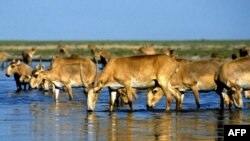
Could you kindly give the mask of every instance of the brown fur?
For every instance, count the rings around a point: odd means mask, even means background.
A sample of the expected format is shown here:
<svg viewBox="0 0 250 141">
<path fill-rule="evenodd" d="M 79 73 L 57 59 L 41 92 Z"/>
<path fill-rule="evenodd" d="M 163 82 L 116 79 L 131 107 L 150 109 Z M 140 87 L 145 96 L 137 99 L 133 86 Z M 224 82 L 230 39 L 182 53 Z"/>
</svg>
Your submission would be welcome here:
<svg viewBox="0 0 250 141">
<path fill-rule="evenodd" d="M 108 51 L 103 49 L 99 49 L 95 51 L 94 54 L 94 58 L 98 60 L 100 60 L 100 61 L 103 66 L 104 67 L 111 58 L 111 53 Z"/>
<path fill-rule="evenodd" d="M 154 49 L 152 45 L 145 44 L 147 45 L 143 45 L 139 50 L 141 52 L 145 55 L 152 55 L 156 54 L 156 50 Z"/>
<path fill-rule="evenodd" d="M 41 84 L 44 79 L 49 81 L 52 82 L 54 87 L 59 87 L 65 86 L 68 90 L 69 98 L 71 101 L 73 98 L 72 87 L 83 87 L 86 89 L 94 82 L 96 74 L 96 65 L 91 60 L 84 58 L 56 58 L 52 63 L 51 68 L 47 71 L 39 69 L 34 72 L 33 73 L 30 84 L 31 84 L 31 87 L 37 87 Z M 58 93 L 56 93 L 55 98 L 56 101 L 58 98 Z M 54 91 L 59 91 L 59 89 L 55 88 Z"/>
<path fill-rule="evenodd" d="M 217 52 L 213 52 L 210 57 L 213 58 L 223 59 L 224 58 L 221 54 Z"/>
<path fill-rule="evenodd" d="M 58 51 L 59 49 L 59 54 L 57 56 L 69 57 L 70 55 L 70 54 L 66 45 L 60 44 L 57 46 Z"/>
<path fill-rule="evenodd" d="M 104 67 L 111 58 L 111 53 L 108 51 L 103 49 L 99 49 L 95 46 L 97 45 L 91 44 L 89 44 L 88 47 L 91 51 L 92 55 L 95 60 L 100 61 L 103 66 Z"/>
<path fill-rule="evenodd" d="M 169 81 L 173 74 L 177 71 L 178 65 L 175 59 L 170 57 L 166 55 L 148 55 L 144 56 L 140 56 L 126 57 L 114 58 L 110 60 L 102 72 L 98 77 L 95 83 L 95 88 L 88 92 L 88 110 L 92 111 L 94 109 L 96 101 L 96 97 L 98 97 L 98 94 L 94 94 L 100 92 L 101 89 L 105 87 L 110 87 L 113 89 L 117 89 L 122 87 L 126 88 L 127 92 L 128 102 L 130 106 L 131 110 L 133 110 L 132 100 L 132 96 L 135 95 L 135 88 L 152 87 L 152 82 L 158 83 L 164 91 L 166 95 L 167 99 L 167 103 L 166 110 L 169 110 L 172 101 L 172 97 L 170 94 L 171 88 L 169 85 Z M 175 95 L 175 93 L 173 93 L 177 100 L 177 109 L 179 109 L 179 105 L 180 99 L 179 95 Z M 111 102 L 110 107 L 110 111 L 114 110 L 113 109 L 113 102 Z M 119 84 L 120 86 L 115 87 L 114 84 Z M 140 84 L 145 86 L 134 86 Z"/>
<path fill-rule="evenodd" d="M 163 53 L 169 56 L 175 56 L 174 53 L 174 49 L 168 48 L 164 48 L 163 51 Z"/>
<path fill-rule="evenodd" d="M 36 52 L 36 48 L 32 48 L 30 49 L 29 49 L 22 51 L 23 62 L 27 64 L 31 64 L 32 62 L 32 58 L 33 56 Z"/>
<path fill-rule="evenodd" d="M 221 92 L 223 91 L 223 88 L 225 88 L 229 91 L 228 95 L 233 102 L 236 108 L 242 108 L 243 105 L 242 100 L 242 90 L 246 90 L 250 89 L 250 57 L 244 57 L 235 60 L 229 61 L 223 64 L 220 69 L 216 78 L 217 83 L 218 87 L 218 91 Z"/>
<path fill-rule="evenodd" d="M 245 48 L 241 48 L 239 51 L 240 57 L 244 57 L 249 56 L 249 48 L 243 47 Z M 245 98 L 250 99 L 250 90 L 245 90 L 244 93 Z M 237 54 L 235 53 L 234 52 L 231 56 L 231 59 L 234 60 L 238 58 Z"/>
<path fill-rule="evenodd" d="M 5 64 L 8 60 L 10 56 L 7 52 L 0 52 L 0 62 L 2 62 L 1 66 L 2 68 L 6 65 Z"/>
<path fill-rule="evenodd" d="M 7 61 L 10 55 L 6 52 L 0 52 L 0 62 L 2 62 Z"/>
<path fill-rule="evenodd" d="M 91 49 L 92 54 L 95 61 L 97 61 L 96 63 L 100 62 L 102 65 L 102 67 L 103 69 L 110 60 L 111 58 L 112 57 L 110 52 L 106 50 L 102 49 L 98 49 L 94 44 L 91 44 L 87 46 L 89 47 L 87 48 Z M 125 95 L 126 91 L 126 89 L 125 88 L 121 88 L 117 90 L 117 94 L 116 101 L 117 106 L 119 106 L 119 102 L 120 103 L 124 104 L 123 103 L 127 104 L 128 102 L 128 100 Z M 111 89 L 110 89 L 109 90 L 110 95 L 112 91 Z M 121 102 L 118 101 L 122 100 L 121 101 Z M 136 95 L 135 97 L 137 97 Z"/>
<path fill-rule="evenodd" d="M 221 64 L 213 61 L 205 61 L 207 60 L 200 61 L 196 61 L 190 62 L 184 59 L 178 59 L 179 67 L 179 71 L 174 74 L 170 81 L 171 85 L 175 88 L 180 92 L 184 92 L 187 90 L 192 90 L 196 100 L 197 108 L 200 108 L 199 91 L 212 91 L 216 90 L 216 84 L 214 80 L 215 75 L 218 70 Z M 155 105 L 160 99 L 163 95 L 163 91 L 158 87 L 155 88 L 150 90 L 147 95 L 148 105 L 149 108 L 156 106 Z M 184 94 L 183 97 L 181 98 L 184 98 Z"/>
<path fill-rule="evenodd" d="M 32 71 L 32 68 L 28 65 L 23 63 L 18 60 L 19 61 L 13 60 L 12 61 L 8 66 L 6 70 L 6 76 L 9 77 L 14 74 L 14 77 L 16 82 L 17 92 L 21 91 L 22 89 L 22 87 L 20 86 L 24 85 L 24 91 L 26 88 L 26 84 L 29 84 L 29 82 L 30 81 L 26 80 L 25 81 L 21 78 L 27 75 L 31 75 Z"/>
</svg>

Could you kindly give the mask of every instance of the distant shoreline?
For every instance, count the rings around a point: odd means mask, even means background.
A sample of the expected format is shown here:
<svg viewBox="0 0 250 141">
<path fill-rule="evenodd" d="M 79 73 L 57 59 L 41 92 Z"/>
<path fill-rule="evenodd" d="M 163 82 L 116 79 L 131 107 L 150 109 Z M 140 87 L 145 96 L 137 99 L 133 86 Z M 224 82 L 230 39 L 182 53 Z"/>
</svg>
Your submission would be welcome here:
<svg viewBox="0 0 250 141">
<path fill-rule="evenodd" d="M 203 39 L 199 40 L 53 40 L 42 41 L 20 40 L 0 40 L 0 51 L 8 52 L 11 56 L 11 58 L 20 58 L 21 54 L 21 50 L 28 49 L 35 47 L 37 51 L 34 59 L 38 58 L 38 56 L 42 56 L 44 58 L 48 60 L 57 54 L 58 50 L 57 45 L 62 44 L 66 46 L 71 54 L 77 55 L 85 57 L 91 57 L 92 55 L 88 46 L 90 44 L 95 44 L 97 48 L 104 49 L 110 51 L 113 56 L 122 56 L 135 55 L 134 50 L 138 49 L 142 46 L 146 44 L 152 45 L 160 53 L 166 48 L 170 48 L 174 50 L 178 57 L 189 58 L 195 57 L 202 58 L 209 58 L 211 54 L 215 52 L 220 54 L 226 58 L 230 58 L 233 53 L 237 54 L 240 48 L 246 47 L 250 47 L 250 40 L 206 40 Z"/>
<path fill-rule="evenodd" d="M 160 45 L 169 44 L 196 44 L 203 43 L 216 44 L 235 43 L 241 43 L 250 44 L 250 39 L 246 40 L 209 40 L 202 39 L 198 40 L 0 40 L 0 46 L 7 45 L 5 46 L 12 45 L 46 45 L 65 44 L 73 45 L 88 44 L 94 44 L 98 45 L 111 44 L 119 44 L 136 45 L 145 44 L 147 43 Z"/>
</svg>

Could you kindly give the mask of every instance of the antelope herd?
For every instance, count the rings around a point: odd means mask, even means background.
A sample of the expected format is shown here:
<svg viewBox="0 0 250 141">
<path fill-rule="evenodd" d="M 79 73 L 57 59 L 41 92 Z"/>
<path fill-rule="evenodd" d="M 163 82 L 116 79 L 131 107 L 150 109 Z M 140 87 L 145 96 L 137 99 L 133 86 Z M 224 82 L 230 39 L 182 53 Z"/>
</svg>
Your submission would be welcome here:
<svg viewBox="0 0 250 141">
<path fill-rule="evenodd" d="M 109 88 L 110 102 L 109 111 L 114 111 L 115 102 L 120 98 L 122 102 L 127 103 L 133 112 L 134 109 L 132 100 L 138 97 L 136 93 L 137 89 L 147 90 L 147 108 L 153 108 L 165 93 L 166 99 L 166 110 L 169 112 L 173 96 L 176 101 L 176 110 L 181 110 L 185 92 L 190 90 L 193 92 L 197 108 L 200 108 L 199 92 L 204 92 L 215 91 L 218 95 L 220 99 L 220 108 L 223 109 L 225 104 L 229 109 L 233 105 L 237 108 L 243 108 L 243 100 L 242 93 L 245 92 L 245 97 L 250 98 L 250 67 L 250 59 L 247 48 L 239 49 L 240 59 L 234 53 L 231 60 L 227 59 L 223 59 L 215 54 L 211 54 L 211 59 L 201 60 L 190 60 L 177 57 L 173 54 L 175 50 L 167 48 L 161 54 L 157 54 L 153 47 L 149 45 L 145 45 L 137 50 L 143 53 L 143 55 L 139 55 L 123 57 L 114 57 L 106 50 L 97 48 L 95 45 L 91 44 L 87 47 L 91 50 L 94 59 L 89 59 L 86 57 L 70 56 L 66 46 L 60 45 L 58 47 L 60 55 L 51 61 L 50 67 L 46 69 L 41 63 L 33 69 L 31 66 L 33 54 L 37 53 L 36 47 L 22 52 L 23 62 L 19 60 L 13 59 L 6 68 L 6 76 L 14 75 L 17 89 L 16 91 L 19 92 L 26 89 L 26 85 L 29 85 L 29 89 L 38 88 L 42 87 L 45 91 L 51 88 L 53 93 L 55 102 L 59 102 L 59 91 L 62 87 L 68 91 L 69 100 L 73 100 L 73 96 L 72 87 L 83 87 L 83 92 L 87 98 L 87 111 L 95 111 L 96 103 L 101 93 L 104 88 Z M 0 52 L 0 57 L 1 61 L 6 61 L 10 55 Z M 101 63 L 104 69 L 98 70 L 98 59 Z"/>
</svg>

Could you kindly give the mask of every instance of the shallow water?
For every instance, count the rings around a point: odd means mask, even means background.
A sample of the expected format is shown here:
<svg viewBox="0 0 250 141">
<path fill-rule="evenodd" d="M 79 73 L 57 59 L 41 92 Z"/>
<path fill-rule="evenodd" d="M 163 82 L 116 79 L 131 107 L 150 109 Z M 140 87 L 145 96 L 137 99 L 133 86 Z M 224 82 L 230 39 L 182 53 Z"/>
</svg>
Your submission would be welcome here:
<svg viewBox="0 0 250 141">
<path fill-rule="evenodd" d="M 79 88 L 73 89 L 74 95 L 74 100 L 69 102 L 67 94 L 64 93 L 60 94 L 59 103 L 54 103 L 53 98 L 49 93 L 46 94 L 39 90 L 23 91 L 20 93 L 15 93 L 16 86 L 13 77 L 9 78 L 5 76 L 5 70 L 0 70 L 0 77 L 0 134 L 1 140 L 59 140 L 100 140 L 104 141 L 117 140 L 138 140 L 148 141 L 157 140 L 210 140 L 223 140 L 223 125 L 228 124 L 250 124 L 250 100 L 244 99 L 244 108 L 241 110 L 227 110 L 221 111 L 218 109 L 219 105 L 219 98 L 217 94 L 213 92 L 205 93 L 200 93 L 201 106 L 201 110 L 196 110 L 196 105 L 192 93 L 186 93 L 182 111 L 175 111 L 175 103 L 173 103 L 170 112 L 165 112 L 165 97 L 160 101 L 153 110 L 146 110 L 146 98 L 145 91 L 139 91 L 138 96 L 140 97 L 134 102 L 135 112 L 130 112 L 128 105 L 116 108 L 115 112 L 111 113 L 108 110 L 109 97 L 106 89 L 103 91 L 97 104 L 96 111 L 92 113 L 86 112 L 86 99 L 82 92 L 83 89 Z"/>
</svg>

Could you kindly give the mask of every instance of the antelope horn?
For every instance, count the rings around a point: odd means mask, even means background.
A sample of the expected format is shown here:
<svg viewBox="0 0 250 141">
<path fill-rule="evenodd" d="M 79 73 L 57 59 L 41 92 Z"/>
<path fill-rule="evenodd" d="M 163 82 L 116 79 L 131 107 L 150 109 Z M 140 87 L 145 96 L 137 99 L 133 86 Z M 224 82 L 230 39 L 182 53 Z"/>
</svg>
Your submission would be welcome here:
<svg viewBox="0 0 250 141">
<path fill-rule="evenodd" d="M 40 61 L 39 62 L 41 66 L 42 64 L 42 59 L 40 54 Z"/>
<path fill-rule="evenodd" d="M 96 73 L 94 81 L 94 85 L 96 83 L 98 74 L 98 61 L 95 56 L 94 58 L 96 66 Z"/>
<path fill-rule="evenodd" d="M 83 85 L 86 89 L 88 86 L 88 84 L 84 81 L 82 71 L 82 64 L 80 60 L 79 59 L 80 69 L 80 77 Z"/>
</svg>

